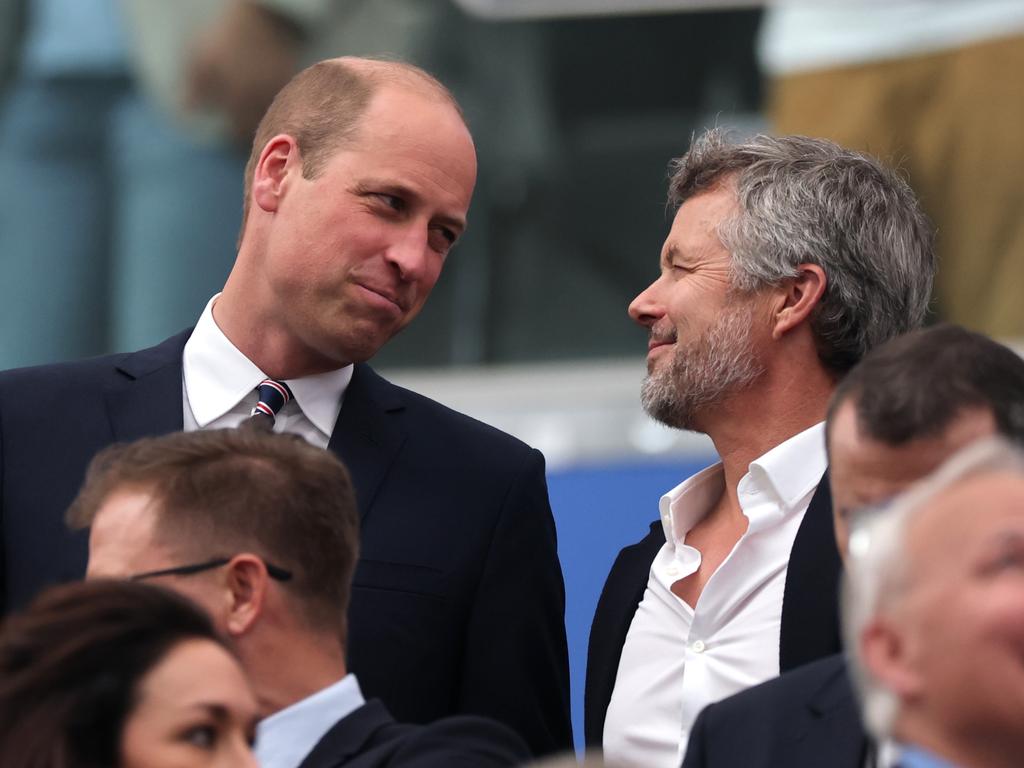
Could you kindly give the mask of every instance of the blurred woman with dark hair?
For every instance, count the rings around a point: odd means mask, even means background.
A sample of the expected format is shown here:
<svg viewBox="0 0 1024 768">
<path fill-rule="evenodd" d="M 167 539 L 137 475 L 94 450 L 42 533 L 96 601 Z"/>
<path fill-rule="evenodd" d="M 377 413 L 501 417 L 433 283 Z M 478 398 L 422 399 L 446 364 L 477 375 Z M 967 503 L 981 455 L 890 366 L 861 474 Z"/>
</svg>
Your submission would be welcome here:
<svg viewBox="0 0 1024 768">
<path fill-rule="evenodd" d="M 257 718 L 257 704 L 241 669 L 203 612 L 184 598 L 158 587 L 128 582 L 93 581 L 57 587 L 43 594 L 26 612 L 9 618 L 0 630 L 0 764 L 5 768 L 252 768 L 256 765 L 250 749 Z"/>
</svg>

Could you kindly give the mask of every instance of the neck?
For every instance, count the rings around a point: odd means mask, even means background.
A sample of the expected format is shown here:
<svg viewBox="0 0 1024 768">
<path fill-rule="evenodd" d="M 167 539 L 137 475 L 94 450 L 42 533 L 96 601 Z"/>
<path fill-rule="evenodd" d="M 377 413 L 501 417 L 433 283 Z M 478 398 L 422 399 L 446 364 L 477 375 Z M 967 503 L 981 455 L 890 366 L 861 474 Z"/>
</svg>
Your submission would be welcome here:
<svg viewBox="0 0 1024 768">
<path fill-rule="evenodd" d="M 724 401 L 707 416 L 706 432 L 712 440 L 723 463 L 727 499 L 738 509 L 737 484 L 748 471 L 751 462 L 797 434 L 824 420 L 829 400 L 835 385 L 834 378 L 815 362 L 812 366 L 779 366 L 766 372 L 765 376 L 754 386 Z"/>
<path fill-rule="evenodd" d="M 1021 734 L 1013 734 L 1009 740 L 990 730 L 986 733 L 980 733 L 973 727 L 958 737 L 951 729 L 937 728 L 915 716 L 903 716 L 897 728 L 897 738 L 900 742 L 923 749 L 956 766 L 967 768 L 1017 768 L 1021 763 L 1021 756 L 1024 752 Z"/>
<path fill-rule="evenodd" d="M 347 672 L 343 647 L 333 636 L 291 633 L 287 637 L 267 638 L 258 643 L 239 644 L 238 648 L 242 663 L 256 695 L 261 717 L 267 717 L 296 703 L 339 681 Z M 287 648 L 287 653 L 282 657 L 282 648 Z"/>
<path fill-rule="evenodd" d="M 294 379 L 327 372 L 344 367 L 347 363 L 327 358 L 295 339 L 279 319 L 260 309 L 275 305 L 270 296 L 271 286 L 243 268 L 242 253 L 213 308 L 213 318 L 218 327 L 231 343 L 266 375 L 276 379 Z"/>
</svg>

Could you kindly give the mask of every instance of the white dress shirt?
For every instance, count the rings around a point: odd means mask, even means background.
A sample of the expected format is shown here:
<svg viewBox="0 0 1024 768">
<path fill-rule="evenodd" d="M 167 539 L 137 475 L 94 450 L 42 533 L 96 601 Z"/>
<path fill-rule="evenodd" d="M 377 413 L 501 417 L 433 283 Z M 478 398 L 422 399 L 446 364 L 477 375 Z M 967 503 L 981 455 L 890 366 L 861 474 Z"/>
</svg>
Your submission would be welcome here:
<svg viewBox="0 0 1024 768">
<path fill-rule="evenodd" d="M 365 701 L 355 676 L 350 673 L 336 683 L 264 719 L 258 724 L 256 744 L 254 751 L 261 768 L 297 768 L 325 734 L 340 720 L 364 705 Z"/>
<path fill-rule="evenodd" d="M 689 731 L 702 707 L 779 674 L 779 649 L 782 603 L 789 556 L 803 516 L 826 467 L 823 423 L 819 423 L 777 446 L 753 462 L 738 485 L 739 504 L 748 521 L 747 530 L 705 585 L 694 609 L 670 590 L 673 583 L 697 571 L 702 553 L 685 543 L 686 533 L 710 512 L 724 491 L 724 471 L 720 463 L 699 472 L 661 498 L 660 511 L 666 541 L 653 562 L 646 590 L 627 634 L 604 727 L 603 746 L 609 759 L 627 766 L 678 768 L 685 753 Z"/>
<path fill-rule="evenodd" d="M 209 301 L 184 349 L 183 356 L 183 427 L 186 432 L 195 430 L 235 427 L 248 417 L 258 400 L 256 390 L 260 382 L 268 377 L 228 340 L 214 320 L 212 311 L 219 294 Z M 286 381 L 294 396 L 275 418 L 274 431 L 298 434 L 312 444 L 326 448 L 342 405 L 342 399 L 353 374 L 353 366 L 349 365 L 337 370 Z"/>
</svg>

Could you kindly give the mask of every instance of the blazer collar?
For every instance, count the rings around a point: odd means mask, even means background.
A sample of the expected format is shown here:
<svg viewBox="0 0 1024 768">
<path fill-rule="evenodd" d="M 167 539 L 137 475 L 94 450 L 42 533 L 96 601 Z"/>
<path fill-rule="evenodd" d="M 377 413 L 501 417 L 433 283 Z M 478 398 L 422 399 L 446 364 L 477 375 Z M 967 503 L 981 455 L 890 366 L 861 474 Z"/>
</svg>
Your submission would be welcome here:
<svg viewBox="0 0 1024 768">
<path fill-rule="evenodd" d="M 321 739 L 301 763 L 299 768 L 332 768 L 343 765 L 352 758 L 366 751 L 368 744 L 378 729 L 396 723 L 381 701 L 375 699 L 368 702 L 337 722 Z"/>
<path fill-rule="evenodd" d="M 796 749 L 800 759 L 794 759 L 794 765 L 820 764 L 823 755 L 832 755 L 830 765 L 836 768 L 861 768 L 869 751 L 869 741 L 865 733 L 859 714 L 858 705 L 850 682 L 848 666 L 845 657 L 838 655 L 823 663 L 834 664 L 833 670 L 806 700 L 806 716 L 803 728 L 799 734 Z"/>
<path fill-rule="evenodd" d="M 780 671 L 784 672 L 806 663 L 839 652 L 841 648 L 838 605 L 839 576 L 842 568 L 835 539 L 829 479 L 827 470 L 819 482 L 797 534 L 790 557 L 785 583 L 780 633 Z"/>
<path fill-rule="evenodd" d="M 339 455 L 349 469 L 357 495 L 361 516 L 365 517 L 383 480 L 407 437 L 401 416 L 405 408 L 404 390 L 386 381 L 365 364 L 357 364 L 345 394 L 343 404 L 329 442 L 329 449 Z"/>
<path fill-rule="evenodd" d="M 183 429 L 182 356 L 184 345 L 191 333 L 189 329 L 166 340 L 159 345 L 126 355 L 115 366 L 121 378 L 104 393 L 114 439 L 122 443 L 143 437 L 164 434 Z"/>
</svg>

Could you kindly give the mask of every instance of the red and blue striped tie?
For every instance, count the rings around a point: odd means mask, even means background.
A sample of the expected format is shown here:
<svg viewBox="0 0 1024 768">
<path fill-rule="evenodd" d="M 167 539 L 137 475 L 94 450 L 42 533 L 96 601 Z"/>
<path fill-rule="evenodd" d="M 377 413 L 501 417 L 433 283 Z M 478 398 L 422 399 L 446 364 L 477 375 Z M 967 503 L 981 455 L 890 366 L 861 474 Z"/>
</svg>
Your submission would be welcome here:
<svg viewBox="0 0 1024 768">
<path fill-rule="evenodd" d="M 264 417 L 269 419 L 269 425 L 273 425 L 276 416 L 288 401 L 292 399 L 293 395 L 286 383 L 267 378 L 258 385 L 258 402 L 251 412 L 251 417 Z"/>
</svg>

